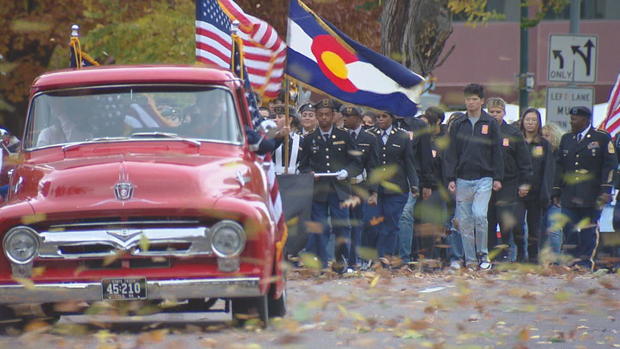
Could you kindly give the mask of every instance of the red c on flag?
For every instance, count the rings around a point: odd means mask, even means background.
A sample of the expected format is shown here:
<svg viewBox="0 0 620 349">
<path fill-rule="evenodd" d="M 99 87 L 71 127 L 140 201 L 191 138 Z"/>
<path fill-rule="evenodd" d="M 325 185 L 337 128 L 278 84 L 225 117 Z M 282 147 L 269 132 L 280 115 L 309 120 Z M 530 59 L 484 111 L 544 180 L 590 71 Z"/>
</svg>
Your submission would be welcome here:
<svg viewBox="0 0 620 349">
<path fill-rule="evenodd" d="M 341 90 L 352 93 L 357 92 L 358 88 L 348 79 L 348 70 L 346 65 L 353 62 L 358 61 L 358 57 L 343 46 L 333 37 L 329 35 L 319 35 L 313 38 L 311 50 L 316 59 L 319 66 L 324 75 Z"/>
</svg>

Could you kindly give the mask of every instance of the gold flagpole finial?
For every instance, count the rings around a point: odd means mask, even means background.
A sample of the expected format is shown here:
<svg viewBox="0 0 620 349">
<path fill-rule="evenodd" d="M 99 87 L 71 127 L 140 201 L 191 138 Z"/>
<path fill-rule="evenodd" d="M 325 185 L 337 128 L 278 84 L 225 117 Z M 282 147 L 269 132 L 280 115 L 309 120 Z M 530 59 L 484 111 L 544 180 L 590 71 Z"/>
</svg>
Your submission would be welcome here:
<svg viewBox="0 0 620 349">
<path fill-rule="evenodd" d="M 71 36 L 72 38 L 77 37 L 75 38 L 79 37 L 79 29 L 80 29 L 78 25 L 74 24 L 71 27 Z"/>
</svg>

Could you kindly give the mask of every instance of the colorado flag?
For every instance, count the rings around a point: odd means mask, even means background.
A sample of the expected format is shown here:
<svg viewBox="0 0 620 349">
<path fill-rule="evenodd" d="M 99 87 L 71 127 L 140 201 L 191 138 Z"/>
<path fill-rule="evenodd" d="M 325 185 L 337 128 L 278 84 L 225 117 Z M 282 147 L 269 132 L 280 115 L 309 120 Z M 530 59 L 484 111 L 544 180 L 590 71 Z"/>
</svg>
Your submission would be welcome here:
<svg viewBox="0 0 620 349">
<path fill-rule="evenodd" d="M 291 0 L 288 23 L 288 44 L 286 73 L 293 79 L 322 91 L 334 97 L 349 103 L 366 106 L 380 110 L 387 111 L 400 116 L 415 116 L 419 100 L 419 96 L 422 91 L 424 79 L 400 64 L 367 48 L 348 37 L 331 24 L 318 16 L 298 0 Z"/>
</svg>

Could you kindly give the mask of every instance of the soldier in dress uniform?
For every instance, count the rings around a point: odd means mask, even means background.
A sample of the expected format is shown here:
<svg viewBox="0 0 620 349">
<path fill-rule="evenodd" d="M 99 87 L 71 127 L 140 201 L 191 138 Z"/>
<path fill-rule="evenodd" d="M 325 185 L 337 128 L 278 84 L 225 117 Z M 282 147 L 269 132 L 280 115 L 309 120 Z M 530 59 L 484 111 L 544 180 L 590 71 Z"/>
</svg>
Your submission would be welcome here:
<svg viewBox="0 0 620 349">
<path fill-rule="evenodd" d="M 306 251 L 317 255 L 325 268 L 327 265 L 327 247 L 330 231 L 328 224 L 328 216 L 331 220 L 333 230 L 337 237 L 334 269 L 338 272 L 344 272 L 348 266 L 351 229 L 349 219 L 349 208 L 343 207 L 343 202 L 351 197 L 351 187 L 349 180 L 361 173 L 361 166 L 359 158 L 356 154 L 356 148 L 351 139 L 349 133 L 344 130 L 336 128 L 334 124 L 334 111 L 336 106 L 331 99 L 323 99 L 315 107 L 319 127 L 312 133 L 304 137 L 299 168 L 301 173 L 315 173 L 315 180 L 311 220 L 321 224 L 322 232 L 315 232 L 309 231 Z"/>
<path fill-rule="evenodd" d="M 364 220 L 364 212 L 368 203 L 376 205 L 377 197 L 377 183 L 371 184 L 367 181 L 369 173 L 377 166 L 377 139 L 374 134 L 363 129 L 362 120 L 362 113 L 358 108 L 348 105 L 343 105 L 340 110 L 344 118 L 344 125 L 349 133 L 354 144 L 357 148 L 362 167 L 362 173 L 351 179 L 353 194 L 360 198 L 360 203 L 350 208 L 351 232 L 351 251 L 350 266 L 355 268 L 361 261 L 358 256 L 357 250 L 362 244 L 364 227 L 366 222 Z"/>
<path fill-rule="evenodd" d="M 276 115 L 275 120 L 279 134 L 281 134 L 284 138 L 287 134 L 289 138 L 288 147 L 288 161 L 289 159 L 288 169 L 285 169 L 285 142 L 282 140 L 272 154 L 272 158 L 275 164 L 275 170 L 276 174 L 293 174 L 297 173 L 297 169 L 300 158 L 301 144 L 302 136 L 296 133 L 290 132 L 290 126 L 285 125 L 286 115 L 286 105 L 279 105 L 274 107 L 274 111 Z M 294 107 L 288 106 L 290 121 L 297 117 L 296 112 Z"/>
<path fill-rule="evenodd" d="M 368 205 L 367 219 L 371 222 L 381 222 L 377 224 L 371 224 L 368 231 L 369 243 L 377 248 L 378 257 L 395 256 L 399 229 L 398 223 L 409 196 L 417 197 L 418 193 L 419 181 L 414 162 L 412 142 L 407 131 L 394 127 L 393 123 L 395 119 L 390 113 L 382 112 L 377 119 L 377 126 L 369 131 L 376 135 L 378 142 L 378 156 L 379 166 L 371 173 L 372 177 L 382 179 L 378 189 L 378 204 L 374 206 Z"/>
<path fill-rule="evenodd" d="M 591 122 L 592 114 L 588 107 L 574 107 L 569 112 L 570 116 L 571 132 L 563 135 L 560 143 L 554 185 L 552 192 L 553 203 L 557 206 L 561 206 L 562 212 L 570 221 L 564 226 L 565 247 L 576 260 L 574 266 L 590 270 L 594 269 L 594 258 L 598 242 L 598 228 L 597 224 L 603 205 L 610 201 L 613 184 L 614 174 L 618 162 L 615 153 L 614 146 L 608 133 L 594 128 Z M 587 221 L 584 227 L 582 221 Z"/>
</svg>

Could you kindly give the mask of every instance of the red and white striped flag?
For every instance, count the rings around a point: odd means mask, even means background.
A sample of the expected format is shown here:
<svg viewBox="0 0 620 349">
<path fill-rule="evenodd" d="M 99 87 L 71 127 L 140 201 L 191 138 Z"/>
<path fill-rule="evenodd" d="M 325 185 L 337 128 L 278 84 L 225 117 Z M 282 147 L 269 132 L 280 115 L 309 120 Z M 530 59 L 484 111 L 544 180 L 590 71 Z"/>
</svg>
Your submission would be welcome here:
<svg viewBox="0 0 620 349">
<path fill-rule="evenodd" d="M 230 34 L 230 24 L 233 19 L 240 22 L 239 34 L 244 44 L 244 62 L 253 90 L 260 95 L 269 99 L 278 97 L 282 84 L 286 53 L 286 45 L 279 37 L 276 31 L 267 22 L 247 14 L 232 0 L 196 0 L 196 56 L 199 61 L 226 69 L 230 69 L 230 61 L 232 45 Z"/>
<path fill-rule="evenodd" d="M 620 131 L 620 73 L 617 78 L 616 82 L 611 92 L 610 97 L 608 103 L 607 115 L 601 126 L 606 131 L 613 137 Z"/>
</svg>

